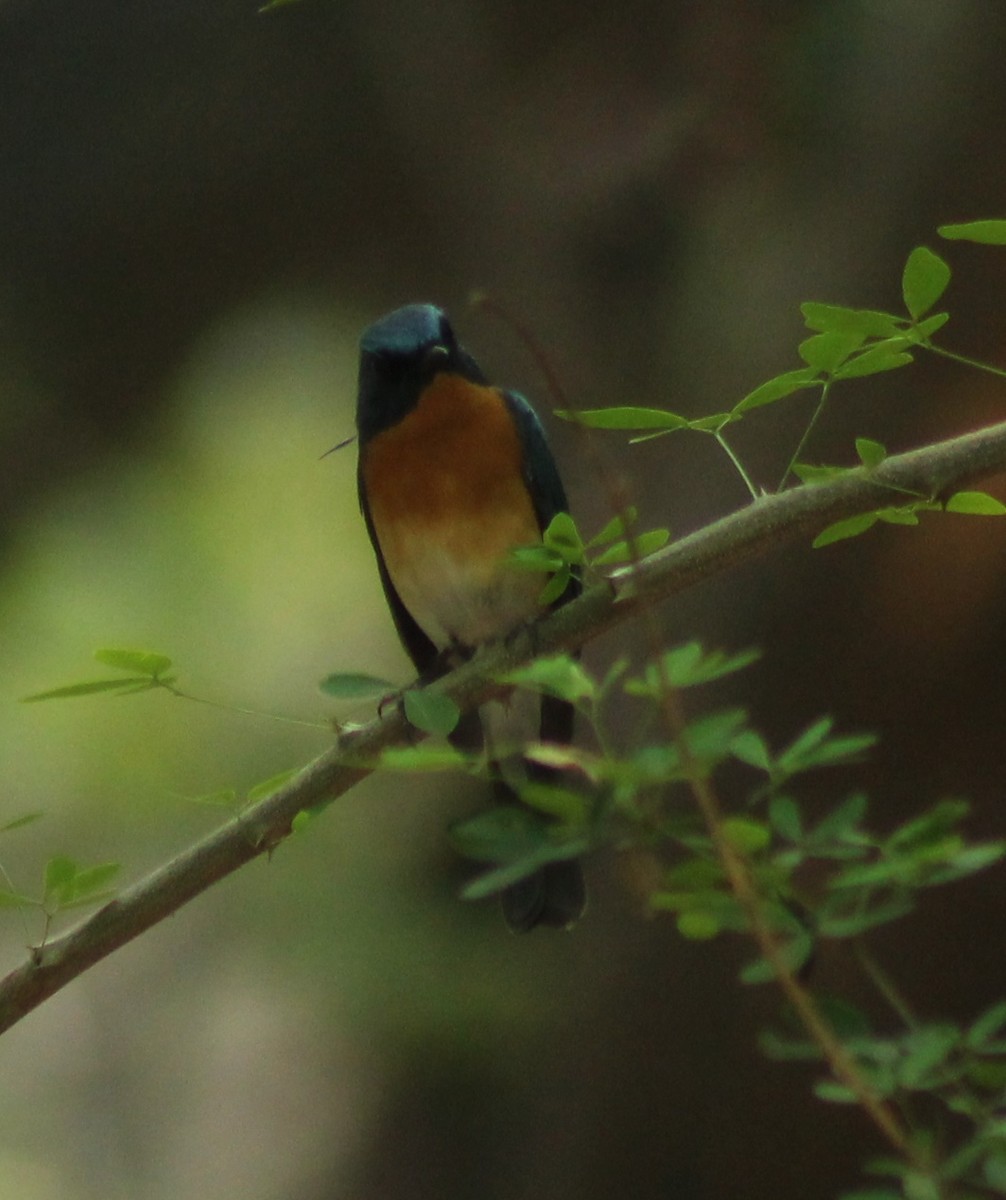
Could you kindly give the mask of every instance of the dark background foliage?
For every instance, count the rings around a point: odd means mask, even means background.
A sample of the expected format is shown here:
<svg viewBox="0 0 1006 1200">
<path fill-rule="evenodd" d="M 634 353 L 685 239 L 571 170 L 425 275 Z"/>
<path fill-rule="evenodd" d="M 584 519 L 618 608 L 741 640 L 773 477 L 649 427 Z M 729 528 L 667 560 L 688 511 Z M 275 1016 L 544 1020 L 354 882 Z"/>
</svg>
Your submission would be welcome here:
<svg viewBox="0 0 1006 1200">
<path fill-rule="evenodd" d="M 352 425 L 355 337 L 380 312 L 418 298 L 443 303 L 493 377 L 548 401 L 527 353 L 504 325 L 466 306 L 471 289 L 486 288 L 535 331 L 576 403 L 661 405 L 691 415 L 720 410 L 796 359 L 801 299 L 893 308 L 904 256 L 942 221 L 1002 215 L 1006 166 L 1006 10 L 984 2 L 625 3 L 615 9 L 560 3 L 305 1 L 261 16 L 251 2 L 8 0 L 0 7 L 0 592 L 12 697 L 89 672 L 87 653 L 101 642 L 147 644 L 172 653 L 194 691 L 313 719 L 327 712 L 313 685 L 330 670 L 371 669 L 406 679 L 354 503 L 352 451 L 316 462 Z M 775 1012 L 774 996 L 734 984 L 741 948 L 682 944 L 669 921 L 644 915 L 652 863 L 607 857 L 590 865 L 593 907 L 575 934 L 511 939 L 492 910 L 453 899 L 464 873 L 445 846 L 445 823 L 481 799 L 444 781 L 372 779 L 267 864 L 257 863 L 73 986 L 4 1039 L 0 1190 L 24 1200 L 61 1196 L 432 1197 L 806 1197 L 853 1184 L 860 1160 L 880 1148 L 857 1113 L 809 1102 L 807 1073 L 760 1059 L 754 1034 Z M 974 797 L 978 830 L 1001 832 L 1005 533 L 993 522 L 948 517 L 817 552 L 794 547 L 701 588 L 660 613 L 668 635 L 765 648 L 765 663 L 730 686 L 777 742 L 823 711 L 883 735 L 870 783 L 880 827 L 949 791 Z M 326 733 L 256 723 L 156 696 L 16 710 L 8 701 L 0 728 L 6 812 L 46 809 L 48 818 L 0 846 L 3 864 L 26 891 L 47 853 L 121 858 L 131 876 L 185 845 L 218 817 L 190 799 L 223 786 L 245 787 L 320 750 Z M 1004 990 L 997 940 L 1004 886 L 992 875 L 931 899 L 878 947 L 924 1015 L 971 1016 Z M 932 360 L 840 390 L 808 457 L 848 463 L 857 434 L 900 449 L 1002 417 L 1002 387 Z M 679 435 L 630 449 L 614 434 L 602 449 L 652 523 L 683 532 L 744 502 L 742 487 L 711 442 Z M 948 341 L 961 351 L 1002 361 L 1002 252 L 954 246 Z M 742 427 L 737 443 L 760 483 L 773 487 L 808 415 L 797 398 Z M 603 492 L 568 428 L 549 422 L 576 513 L 586 527 L 608 517 Z M 863 998 L 850 963 L 834 952 L 818 961 L 816 983 Z M 4 956 L 13 965 L 38 931 L 8 914 Z M 590 648 L 594 664 L 642 648 L 629 631 Z M 856 778 L 820 781 L 822 803 Z"/>
</svg>

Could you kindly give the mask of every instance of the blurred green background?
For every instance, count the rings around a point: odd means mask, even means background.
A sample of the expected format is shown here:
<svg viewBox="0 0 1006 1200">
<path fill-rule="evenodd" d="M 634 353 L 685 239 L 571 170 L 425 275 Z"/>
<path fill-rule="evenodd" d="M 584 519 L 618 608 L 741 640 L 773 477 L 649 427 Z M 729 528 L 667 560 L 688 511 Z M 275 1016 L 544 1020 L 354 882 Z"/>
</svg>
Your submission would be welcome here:
<svg viewBox="0 0 1006 1200">
<path fill-rule="evenodd" d="M 310 0 L 262 16 L 245 0 L 5 0 L 0 10 L 0 539 L 2 821 L 41 808 L 46 818 L 2 839 L 0 861 L 18 888 L 31 892 L 49 855 L 120 860 L 132 880 L 224 819 L 195 799 L 222 787 L 246 788 L 323 750 L 331 709 L 315 686 L 331 670 L 366 670 L 407 681 L 355 501 L 354 450 L 318 456 L 351 432 L 358 333 L 383 311 L 417 299 L 442 303 L 491 376 L 547 403 L 532 362 L 506 326 L 466 306 L 471 289 L 486 288 L 533 329 L 577 404 L 656 404 L 693 415 L 722 410 L 769 375 L 796 365 L 801 299 L 895 307 L 903 257 L 942 221 L 1003 215 L 1006 186 L 1006 8 L 991 1 L 627 2 L 616 9 L 558 2 Z M 741 946 L 682 944 L 669 921 L 645 916 L 646 863 L 602 857 L 589 865 L 593 906 L 574 934 L 510 937 L 493 908 L 456 901 L 465 872 L 445 843 L 447 821 L 481 803 L 478 789 L 439 779 L 369 779 L 272 858 L 254 863 L 68 987 L 0 1041 L 0 1200 L 427 1198 L 800 1198 L 854 1185 L 861 1159 L 881 1149 L 857 1114 L 808 1101 L 809 1073 L 760 1059 L 754 1035 L 776 1013 L 773 995 L 735 984 Z M 765 647 L 765 663 L 731 686 L 777 743 L 823 711 L 883 735 L 874 780 L 881 826 L 951 789 L 975 798 L 977 830 L 1001 832 L 1005 533 L 995 522 L 946 517 L 921 532 L 888 529 L 817 554 L 796 546 L 705 586 L 661 610 L 668 636 Z M 939 896 L 879 948 L 925 1016 L 970 1016 L 1002 992 L 1002 880 L 991 875 Z M 930 361 L 839 392 L 810 457 L 849 462 L 857 434 L 901 449 L 1003 417 L 1002 387 Z M 684 532 L 746 500 L 736 478 L 705 441 L 672 437 L 632 448 L 611 436 L 605 455 L 652 523 Z M 315 729 L 230 714 L 162 695 L 18 706 L 22 694 L 97 674 L 90 651 L 106 644 L 162 649 L 177 661 L 181 686 L 210 698 L 322 723 Z M 1003 361 L 1003 253 L 955 245 L 947 340 L 960 351 Z M 760 483 L 774 485 L 807 415 L 797 398 L 740 428 L 737 443 Z M 569 430 L 547 419 L 576 513 L 588 529 L 609 513 Z M 16 966 L 39 929 L 5 913 L 2 965 Z M 862 998 L 841 954 L 823 953 L 816 981 Z M 631 629 L 590 647 L 591 664 L 640 651 Z"/>
</svg>

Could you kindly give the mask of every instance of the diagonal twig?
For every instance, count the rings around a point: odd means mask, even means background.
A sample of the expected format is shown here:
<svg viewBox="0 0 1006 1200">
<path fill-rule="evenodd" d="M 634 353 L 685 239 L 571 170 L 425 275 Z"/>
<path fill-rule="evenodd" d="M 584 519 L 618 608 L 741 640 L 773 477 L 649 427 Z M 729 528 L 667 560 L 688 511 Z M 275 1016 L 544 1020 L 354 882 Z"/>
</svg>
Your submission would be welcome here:
<svg viewBox="0 0 1006 1200">
<path fill-rule="evenodd" d="M 861 468 L 828 482 L 766 497 L 683 538 L 637 564 L 587 588 L 582 596 L 541 620 L 530 637 L 491 647 L 430 687 L 449 695 L 464 709 L 479 704 L 498 688 L 497 677 L 536 656 L 578 647 L 647 607 L 780 545 L 815 532 L 831 522 L 892 503 L 892 489 L 937 499 L 978 479 L 1006 470 L 1006 422 L 889 458 L 875 468 Z M 0 1034 L 80 974 L 254 858 L 275 848 L 289 833 L 297 813 L 335 799 L 368 774 L 383 749 L 417 736 L 395 709 L 361 729 L 340 737 L 334 746 L 303 768 L 293 780 L 222 828 L 121 893 L 74 928 L 31 953 L 27 961 L 0 980 Z"/>
</svg>

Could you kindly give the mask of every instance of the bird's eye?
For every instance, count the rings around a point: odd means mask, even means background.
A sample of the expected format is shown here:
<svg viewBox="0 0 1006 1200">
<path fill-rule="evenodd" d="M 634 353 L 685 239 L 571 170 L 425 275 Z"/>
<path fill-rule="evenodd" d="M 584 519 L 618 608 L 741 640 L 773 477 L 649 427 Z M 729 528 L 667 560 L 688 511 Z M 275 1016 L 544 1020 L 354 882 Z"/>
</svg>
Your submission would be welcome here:
<svg viewBox="0 0 1006 1200">
<path fill-rule="evenodd" d="M 450 353 L 447 347 L 441 344 L 435 344 L 426 351 L 423 360 L 423 365 L 426 370 L 432 373 L 445 366 L 447 361 L 450 357 Z"/>
</svg>

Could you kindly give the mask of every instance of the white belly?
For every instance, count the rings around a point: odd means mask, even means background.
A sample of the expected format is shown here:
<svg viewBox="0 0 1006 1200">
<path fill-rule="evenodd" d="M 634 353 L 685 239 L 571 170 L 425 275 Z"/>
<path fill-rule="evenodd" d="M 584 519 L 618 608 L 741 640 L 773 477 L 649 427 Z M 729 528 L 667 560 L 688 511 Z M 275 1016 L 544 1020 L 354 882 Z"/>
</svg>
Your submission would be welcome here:
<svg viewBox="0 0 1006 1200">
<path fill-rule="evenodd" d="M 469 556 L 459 557 L 440 541 L 419 535 L 404 540 L 409 550 L 387 564 L 392 581 L 403 603 L 423 631 L 438 649 L 457 644 L 470 648 L 504 636 L 540 612 L 537 600 L 545 581 L 543 575 L 515 569 L 503 558 L 474 564 Z"/>
</svg>

